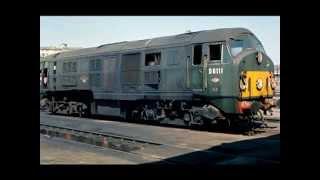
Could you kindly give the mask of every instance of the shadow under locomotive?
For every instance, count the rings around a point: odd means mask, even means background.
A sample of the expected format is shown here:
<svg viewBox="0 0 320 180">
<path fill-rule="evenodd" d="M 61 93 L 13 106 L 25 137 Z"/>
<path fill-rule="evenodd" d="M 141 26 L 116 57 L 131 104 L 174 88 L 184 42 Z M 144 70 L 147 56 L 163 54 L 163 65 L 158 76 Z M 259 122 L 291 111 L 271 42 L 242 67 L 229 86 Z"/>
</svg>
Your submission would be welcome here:
<svg viewBox="0 0 320 180">
<path fill-rule="evenodd" d="M 208 149 L 198 151 L 176 156 L 167 158 L 156 162 L 142 164 L 139 166 L 152 166 L 167 167 L 171 165 L 178 165 L 182 167 L 196 167 L 201 168 L 217 166 L 224 165 L 228 165 L 236 166 L 240 165 L 251 166 L 255 166 L 280 167 L 280 134 L 279 134 L 266 137 L 246 140 L 229 143 L 225 143 L 221 145 L 212 147 Z"/>
</svg>

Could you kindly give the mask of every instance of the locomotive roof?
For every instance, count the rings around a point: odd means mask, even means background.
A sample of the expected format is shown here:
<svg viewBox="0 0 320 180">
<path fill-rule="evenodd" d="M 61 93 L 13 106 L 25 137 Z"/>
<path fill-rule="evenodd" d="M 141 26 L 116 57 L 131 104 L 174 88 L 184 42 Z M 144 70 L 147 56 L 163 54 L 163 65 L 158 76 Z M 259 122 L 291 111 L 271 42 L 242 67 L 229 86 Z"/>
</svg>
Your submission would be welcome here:
<svg viewBox="0 0 320 180">
<path fill-rule="evenodd" d="M 245 33 L 253 33 L 247 29 L 243 28 L 222 28 L 224 29 L 209 30 L 187 33 L 170 36 L 160 37 L 149 39 L 133 41 L 127 41 L 121 42 L 102 45 L 97 47 L 85 48 L 82 49 L 63 52 L 48 56 L 44 59 L 49 60 L 54 60 L 58 59 L 71 58 L 81 56 L 91 56 L 97 54 L 101 54 L 110 52 L 125 51 L 139 49 L 154 48 L 164 46 L 171 46 L 187 44 L 201 43 L 206 42 L 225 41 L 228 37 L 234 36 Z"/>
</svg>

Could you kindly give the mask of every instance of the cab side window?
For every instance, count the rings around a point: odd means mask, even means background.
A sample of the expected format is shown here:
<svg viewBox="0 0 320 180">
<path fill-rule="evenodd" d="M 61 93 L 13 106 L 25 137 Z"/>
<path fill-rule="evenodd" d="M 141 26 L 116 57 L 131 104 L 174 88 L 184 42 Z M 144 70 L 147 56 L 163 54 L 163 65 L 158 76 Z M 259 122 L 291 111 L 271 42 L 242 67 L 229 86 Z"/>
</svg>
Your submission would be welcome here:
<svg viewBox="0 0 320 180">
<path fill-rule="evenodd" d="M 201 64 L 202 52 L 202 45 L 195 45 L 193 51 L 193 65 L 197 65 Z"/>
<path fill-rule="evenodd" d="M 210 54 L 210 61 L 219 61 L 221 60 L 221 56 L 222 46 L 221 44 L 213 44 L 215 45 L 211 45 L 209 46 Z"/>
</svg>

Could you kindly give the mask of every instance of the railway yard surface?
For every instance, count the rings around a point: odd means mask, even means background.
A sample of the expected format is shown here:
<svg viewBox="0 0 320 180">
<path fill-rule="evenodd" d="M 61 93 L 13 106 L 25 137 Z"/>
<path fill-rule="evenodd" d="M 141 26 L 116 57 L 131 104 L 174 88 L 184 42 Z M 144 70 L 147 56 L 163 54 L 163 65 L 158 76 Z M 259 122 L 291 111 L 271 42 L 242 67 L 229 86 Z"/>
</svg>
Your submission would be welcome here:
<svg viewBox="0 0 320 180">
<path fill-rule="evenodd" d="M 223 132 L 219 132 L 211 130 L 201 130 L 159 125 L 126 122 L 113 120 L 94 118 L 86 118 L 70 117 L 58 115 L 50 115 L 46 112 L 40 112 L 40 164 L 125 164 L 148 165 L 168 164 L 197 166 L 200 165 L 208 166 L 221 165 L 236 165 L 240 164 L 249 165 L 259 165 L 261 164 L 280 165 L 280 109 L 275 109 L 272 116 L 267 116 L 269 128 L 264 128 L 261 132 L 251 136 L 235 133 Z"/>
</svg>

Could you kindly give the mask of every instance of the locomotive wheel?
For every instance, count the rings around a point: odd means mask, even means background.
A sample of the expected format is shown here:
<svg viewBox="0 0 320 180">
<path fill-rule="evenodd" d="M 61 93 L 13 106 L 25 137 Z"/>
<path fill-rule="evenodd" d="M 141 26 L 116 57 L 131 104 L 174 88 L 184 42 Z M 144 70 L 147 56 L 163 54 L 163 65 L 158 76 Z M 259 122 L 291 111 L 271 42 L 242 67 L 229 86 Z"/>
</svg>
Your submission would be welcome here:
<svg viewBox="0 0 320 180">
<path fill-rule="evenodd" d="M 199 119 L 201 120 L 198 120 L 198 126 L 202 127 L 203 125 L 204 127 L 205 123 L 203 119 Z"/>
<path fill-rule="evenodd" d="M 194 124 L 201 127 L 202 126 L 204 125 L 204 121 L 202 117 L 201 117 L 199 113 L 196 112 L 192 117 L 191 125 Z"/>
<path fill-rule="evenodd" d="M 66 110 L 67 115 L 71 115 L 72 111 L 72 107 L 71 104 L 68 103 L 65 108 Z"/>
<path fill-rule="evenodd" d="M 192 114 L 189 112 L 185 112 L 183 116 L 183 119 L 186 126 L 191 126 L 192 124 L 191 123 L 193 120 Z"/>
<path fill-rule="evenodd" d="M 78 110 L 79 116 L 81 119 L 83 111 L 82 105 L 80 105 L 79 107 L 78 105 Z"/>
<path fill-rule="evenodd" d="M 52 114 L 56 114 L 56 104 L 54 102 L 50 102 L 49 105 L 49 112 Z"/>
<path fill-rule="evenodd" d="M 153 110 L 146 110 L 148 111 L 144 110 L 143 109 L 141 116 L 143 117 L 141 119 L 145 121 L 150 121 L 148 120 L 152 121 L 155 121 L 156 120 L 156 116 Z"/>
<path fill-rule="evenodd" d="M 263 122 L 264 120 L 264 118 L 262 110 L 258 110 L 260 111 L 257 111 L 256 117 L 257 115 L 257 120 Z"/>
<path fill-rule="evenodd" d="M 53 103 L 51 101 L 49 104 L 49 112 L 52 113 L 53 113 Z"/>
<path fill-rule="evenodd" d="M 268 126 L 264 118 L 263 111 L 261 110 L 260 109 L 257 113 L 257 117 L 259 118 L 257 118 L 260 123 L 263 123 L 259 126 L 262 127 L 268 127 Z"/>
<path fill-rule="evenodd" d="M 40 100 L 40 110 L 48 110 L 49 104 L 47 99 L 45 98 L 44 98 Z"/>
<path fill-rule="evenodd" d="M 228 118 L 227 118 L 223 120 L 218 120 L 218 125 L 219 129 L 227 130 L 231 129 L 231 122 L 232 120 Z"/>
<path fill-rule="evenodd" d="M 140 119 L 139 114 L 140 113 L 136 110 L 133 110 L 131 113 L 131 117 L 133 121 L 138 121 Z"/>
<path fill-rule="evenodd" d="M 148 119 L 145 111 L 142 111 L 141 114 L 141 118 L 143 121 L 147 121 Z"/>
<path fill-rule="evenodd" d="M 86 109 L 84 111 L 84 117 L 89 117 L 91 114 L 91 108 L 90 103 L 85 103 Z"/>
</svg>

